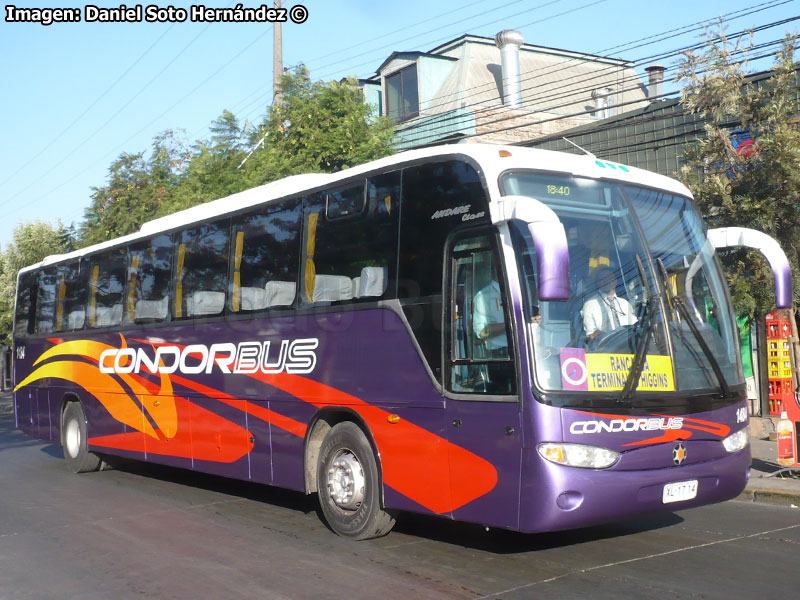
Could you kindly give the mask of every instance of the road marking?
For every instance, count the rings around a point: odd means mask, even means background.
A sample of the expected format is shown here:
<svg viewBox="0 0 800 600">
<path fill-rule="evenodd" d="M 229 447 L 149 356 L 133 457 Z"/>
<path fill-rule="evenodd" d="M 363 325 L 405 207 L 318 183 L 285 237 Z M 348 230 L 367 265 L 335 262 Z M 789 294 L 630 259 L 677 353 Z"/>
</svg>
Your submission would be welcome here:
<svg viewBox="0 0 800 600">
<path fill-rule="evenodd" d="M 606 564 L 600 565 L 577 570 L 543 580 L 533 582 L 491 594 L 481 596 L 476 600 L 483 600 L 496 597 L 532 587 L 537 585 L 549 583 L 575 575 L 588 573 L 599 570 L 666 556 L 686 551 L 704 548 L 727 543 L 769 535 L 795 529 L 800 528 L 800 524 L 798 524 L 777 529 L 760 532 L 696 545 L 648 555 Z"/>
</svg>

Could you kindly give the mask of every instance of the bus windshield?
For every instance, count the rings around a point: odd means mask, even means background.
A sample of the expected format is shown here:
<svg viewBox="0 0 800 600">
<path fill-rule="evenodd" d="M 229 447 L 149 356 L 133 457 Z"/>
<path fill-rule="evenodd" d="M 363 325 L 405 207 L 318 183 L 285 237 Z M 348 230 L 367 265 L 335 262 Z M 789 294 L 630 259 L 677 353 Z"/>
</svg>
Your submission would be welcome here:
<svg viewBox="0 0 800 600">
<path fill-rule="evenodd" d="M 741 382 L 738 339 L 726 289 L 712 245 L 707 243 L 701 220 L 689 199 L 663 192 L 612 182 L 518 170 L 503 175 L 503 193 L 532 197 L 552 207 L 564 225 L 568 239 L 570 266 L 570 300 L 541 302 L 536 297 L 537 281 L 535 248 L 526 227 L 512 223 L 511 228 L 524 289 L 528 330 L 534 352 L 536 384 L 544 391 L 571 391 L 570 398 L 596 398 L 586 405 L 597 406 L 597 398 L 607 396 L 618 406 L 622 390 L 632 390 L 636 395 L 693 390 L 725 391 Z"/>
</svg>

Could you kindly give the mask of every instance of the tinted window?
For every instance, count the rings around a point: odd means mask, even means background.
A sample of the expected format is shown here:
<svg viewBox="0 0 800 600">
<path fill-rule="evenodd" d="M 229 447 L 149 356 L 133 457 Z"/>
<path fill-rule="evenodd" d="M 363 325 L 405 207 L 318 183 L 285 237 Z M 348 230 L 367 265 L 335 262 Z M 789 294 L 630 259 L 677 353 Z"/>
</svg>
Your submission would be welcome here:
<svg viewBox="0 0 800 600">
<path fill-rule="evenodd" d="M 145 242 L 133 245 L 129 251 L 128 283 L 126 317 L 126 322 L 155 322 L 163 320 L 167 317 L 169 304 L 169 295 L 173 246 L 169 235 L 161 235 Z"/>
<path fill-rule="evenodd" d="M 442 264 L 445 239 L 455 229 L 466 224 L 489 223 L 489 212 L 485 194 L 478 175 L 472 167 L 463 162 L 452 161 L 411 168 L 404 171 L 400 266 L 401 285 L 406 286 L 408 296 L 425 296 L 442 293 Z"/>
<path fill-rule="evenodd" d="M 81 268 L 81 264 L 77 261 L 59 267 L 59 279 L 57 297 L 56 328 L 59 331 L 70 331 L 82 329 L 86 321 L 86 308 L 87 286 L 86 270 Z"/>
<path fill-rule="evenodd" d="M 15 317 L 14 336 L 19 338 L 24 337 L 33 331 L 33 318 L 32 311 L 35 307 L 34 299 L 36 294 L 37 272 L 27 272 L 20 275 L 18 285 L 15 312 Z"/>
<path fill-rule="evenodd" d="M 367 183 L 367 209 L 355 217 L 330 220 L 324 217 L 326 193 L 306 198 L 305 205 L 304 258 L 303 265 L 303 303 L 326 303 L 348 301 L 373 301 L 380 298 L 394 297 L 395 283 L 398 214 L 399 172 L 373 178 Z M 363 184 L 352 186 L 352 196 L 363 190 Z"/>
<path fill-rule="evenodd" d="M 39 272 L 36 308 L 36 333 L 49 333 L 54 330 L 55 324 L 56 299 L 58 279 L 57 267 L 50 267 Z"/>
<path fill-rule="evenodd" d="M 176 256 L 176 283 L 174 309 L 174 317 L 186 317 L 221 314 L 224 310 L 227 285 L 229 236 L 228 220 L 221 222 L 202 225 L 183 231 L 180 235 Z"/>
<path fill-rule="evenodd" d="M 126 253 L 124 249 L 116 249 L 89 257 L 87 262 L 90 266 L 89 271 L 89 300 L 88 311 L 89 327 L 107 327 L 119 325 L 122 321 L 123 305 L 123 297 L 126 269 Z"/>
<path fill-rule="evenodd" d="M 273 207 L 262 209 L 260 213 L 235 218 L 233 225 L 234 239 L 233 279 L 231 289 L 231 308 L 234 312 L 291 306 L 295 298 L 301 236 L 300 235 L 302 208 L 300 200 L 292 200 Z"/>
<path fill-rule="evenodd" d="M 490 223 L 487 200 L 478 175 L 472 167 L 460 161 L 449 161 L 406 169 L 403 173 L 403 187 L 398 284 L 398 296 L 401 300 L 406 317 L 426 358 L 437 377 L 440 373 L 441 354 L 442 292 L 444 249 L 446 239 L 455 230 L 466 225 Z"/>
</svg>

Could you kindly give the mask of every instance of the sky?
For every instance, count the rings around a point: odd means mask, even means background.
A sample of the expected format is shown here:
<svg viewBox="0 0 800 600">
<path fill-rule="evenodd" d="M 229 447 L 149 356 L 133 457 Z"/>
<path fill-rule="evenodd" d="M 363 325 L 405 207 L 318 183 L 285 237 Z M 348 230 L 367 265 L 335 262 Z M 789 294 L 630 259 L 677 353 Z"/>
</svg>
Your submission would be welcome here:
<svg viewBox="0 0 800 600">
<path fill-rule="evenodd" d="M 43 24 L 10 22 L 5 0 L 0 31 L 0 248 L 6 248 L 17 224 L 37 219 L 53 223 L 78 224 L 91 200 L 92 188 L 106 185 L 109 164 L 122 153 L 149 152 L 155 136 L 173 129 L 189 144 L 209 136 L 209 124 L 228 109 L 242 122 L 260 123 L 272 99 L 273 28 L 270 23 L 181 22 L 146 22 L 145 7 L 168 8 L 170 2 L 143 4 L 142 22 L 85 22 L 87 2 L 15 2 L 16 8 L 78 8 L 81 22 Z M 289 10 L 300 3 L 307 11 L 304 23 L 287 22 L 282 26 L 284 67 L 306 64 L 314 81 L 371 76 L 392 51 L 426 51 L 466 33 L 489 37 L 504 29 L 519 29 L 527 43 L 636 61 L 636 70 L 646 79 L 643 69 L 656 57 L 698 42 L 700 31 L 688 31 L 688 26 L 729 14 L 729 33 L 800 17 L 800 0 L 678 0 L 644 3 L 640 0 L 357 0 L 283 0 Z M 759 31 L 755 42 L 769 42 L 798 31 L 800 20 Z M 237 1 L 209 0 L 205 8 L 234 7 Z M 656 60 L 669 67 L 676 63 L 674 55 Z M 770 62 L 753 63 L 752 70 L 766 70 Z M 118 8 L 121 3 L 96 2 L 96 6 Z M 172 2 L 172 6 L 189 10 L 192 3 Z M 242 2 L 245 7 L 260 7 L 260 2 Z"/>
</svg>

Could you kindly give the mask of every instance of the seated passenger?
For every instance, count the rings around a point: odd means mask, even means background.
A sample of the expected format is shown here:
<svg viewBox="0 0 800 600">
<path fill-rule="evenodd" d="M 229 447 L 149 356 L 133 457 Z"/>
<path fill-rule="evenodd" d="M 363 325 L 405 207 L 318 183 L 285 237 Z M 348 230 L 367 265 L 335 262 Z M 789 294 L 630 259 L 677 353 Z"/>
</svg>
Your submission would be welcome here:
<svg viewBox="0 0 800 600">
<path fill-rule="evenodd" d="M 589 298 L 584 304 L 581 311 L 584 329 L 588 338 L 595 339 L 622 326 L 635 324 L 637 320 L 632 306 L 627 300 L 616 295 L 617 278 L 614 269 L 605 266 L 596 273 L 596 285 L 598 293 Z"/>
</svg>

